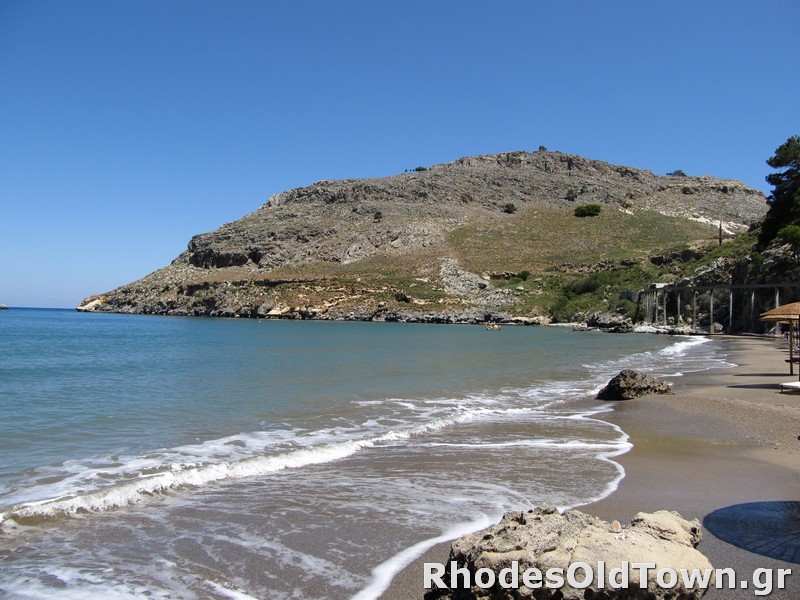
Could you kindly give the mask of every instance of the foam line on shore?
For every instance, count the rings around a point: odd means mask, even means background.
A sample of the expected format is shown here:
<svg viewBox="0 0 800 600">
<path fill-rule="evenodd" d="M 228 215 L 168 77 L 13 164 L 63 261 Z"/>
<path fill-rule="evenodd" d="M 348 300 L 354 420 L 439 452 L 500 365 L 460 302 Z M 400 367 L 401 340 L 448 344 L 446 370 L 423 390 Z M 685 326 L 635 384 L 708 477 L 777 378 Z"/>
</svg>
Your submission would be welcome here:
<svg viewBox="0 0 800 600">
<path fill-rule="evenodd" d="M 599 493 L 596 497 L 586 502 L 570 506 L 560 507 L 561 511 L 597 501 L 607 497 L 617 490 L 620 484 L 625 477 L 626 471 L 621 463 L 612 459 L 630 451 L 633 447 L 629 435 L 625 432 L 617 425 L 608 421 L 594 417 L 594 415 L 605 412 L 610 412 L 612 409 L 604 407 L 596 411 L 592 411 L 576 415 L 573 418 L 577 420 L 590 421 L 602 423 L 614 429 L 619 435 L 616 449 L 598 452 L 596 456 L 599 460 L 606 462 L 614 466 L 617 473 L 616 478 L 608 483 L 603 491 Z"/>
<path fill-rule="evenodd" d="M 197 487 L 227 479 L 240 479 L 344 459 L 365 448 L 388 442 L 407 440 L 414 437 L 486 416 L 498 416 L 508 413 L 516 413 L 523 409 L 474 408 L 458 411 L 454 414 L 441 417 L 427 423 L 374 436 L 302 448 L 271 456 L 258 456 L 231 462 L 221 462 L 187 467 L 175 464 L 164 466 L 170 469 L 157 473 L 140 475 L 133 480 L 87 492 L 28 502 L 15 506 L 4 512 L 0 512 L 0 527 L 10 520 L 18 523 L 63 515 L 67 516 L 122 507 L 134 504 L 146 497 L 186 487 Z"/>
<path fill-rule="evenodd" d="M 433 546 L 488 527 L 494 523 L 498 517 L 482 514 L 480 518 L 470 521 L 461 523 L 447 530 L 441 534 L 421 541 L 404 549 L 387 560 L 373 568 L 371 573 L 372 579 L 366 587 L 353 596 L 350 600 L 373 600 L 381 595 L 389 586 L 393 578 L 409 564 Z"/>
</svg>

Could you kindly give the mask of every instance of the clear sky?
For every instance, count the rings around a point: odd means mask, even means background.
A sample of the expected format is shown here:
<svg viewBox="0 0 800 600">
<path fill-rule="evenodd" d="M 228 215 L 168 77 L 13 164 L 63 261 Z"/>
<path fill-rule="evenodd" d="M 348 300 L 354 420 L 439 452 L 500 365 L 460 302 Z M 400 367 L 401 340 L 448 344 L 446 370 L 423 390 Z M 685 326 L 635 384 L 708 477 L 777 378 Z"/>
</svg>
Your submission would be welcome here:
<svg viewBox="0 0 800 600">
<path fill-rule="evenodd" d="M 13 306 L 75 307 L 83 297 L 128 283 L 172 261 L 193 236 L 253 211 L 275 193 L 321 180 L 384 176 L 469 155 L 546 148 L 664 173 L 674 170 L 738 179 L 768 192 L 766 159 L 791 135 L 800 134 L 800 68 L 797 63 L 800 4 L 797 0 L 549 1 L 530 0 L 381 2 L 373 0 L 215 1 L 0 0 L 0 302 Z"/>
</svg>

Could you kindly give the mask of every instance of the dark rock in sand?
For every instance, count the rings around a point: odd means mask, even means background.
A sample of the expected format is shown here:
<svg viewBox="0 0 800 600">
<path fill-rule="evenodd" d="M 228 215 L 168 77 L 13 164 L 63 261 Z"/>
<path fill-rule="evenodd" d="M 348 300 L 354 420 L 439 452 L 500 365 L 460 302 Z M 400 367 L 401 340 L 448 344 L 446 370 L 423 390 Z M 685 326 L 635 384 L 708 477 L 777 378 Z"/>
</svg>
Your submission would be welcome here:
<svg viewBox="0 0 800 600">
<path fill-rule="evenodd" d="M 649 375 L 634 370 L 626 369 L 610 380 L 608 384 L 598 393 L 597 399 L 604 400 L 626 400 L 648 395 L 666 394 L 671 395 L 674 393 L 668 384 Z"/>
</svg>

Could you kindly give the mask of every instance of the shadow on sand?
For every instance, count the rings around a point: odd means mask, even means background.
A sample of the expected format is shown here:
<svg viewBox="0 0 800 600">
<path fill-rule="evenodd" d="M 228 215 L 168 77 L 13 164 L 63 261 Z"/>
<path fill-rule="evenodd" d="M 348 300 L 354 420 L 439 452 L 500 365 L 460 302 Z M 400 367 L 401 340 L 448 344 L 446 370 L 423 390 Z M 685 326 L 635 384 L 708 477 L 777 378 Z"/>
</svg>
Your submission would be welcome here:
<svg viewBox="0 0 800 600">
<path fill-rule="evenodd" d="M 800 501 L 769 501 L 733 505 L 719 509 L 707 515 L 703 521 L 704 527 L 716 537 L 737 547 L 763 556 L 800 564 Z"/>
<path fill-rule="evenodd" d="M 740 389 L 765 389 L 780 390 L 780 383 L 764 383 L 760 384 L 736 384 L 725 386 L 729 388 Z"/>
<path fill-rule="evenodd" d="M 735 377 L 776 377 L 783 378 L 788 377 L 793 375 L 783 372 L 777 373 L 773 372 L 765 373 L 751 373 L 740 373 L 732 375 Z"/>
</svg>

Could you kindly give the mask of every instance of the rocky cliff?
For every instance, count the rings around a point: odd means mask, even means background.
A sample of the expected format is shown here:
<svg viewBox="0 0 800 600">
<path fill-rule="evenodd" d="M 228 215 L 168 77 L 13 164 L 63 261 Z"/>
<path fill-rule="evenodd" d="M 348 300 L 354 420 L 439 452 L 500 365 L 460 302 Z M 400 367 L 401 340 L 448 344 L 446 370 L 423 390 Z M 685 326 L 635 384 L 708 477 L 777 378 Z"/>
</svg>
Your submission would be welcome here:
<svg viewBox="0 0 800 600">
<path fill-rule="evenodd" d="M 564 283 L 553 272 L 569 272 L 572 265 L 603 260 L 610 264 L 647 259 L 651 254 L 715 239 L 720 222 L 726 232 L 741 231 L 767 211 L 763 195 L 739 182 L 708 177 L 656 176 L 653 172 L 544 150 L 461 158 L 453 162 L 385 178 L 320 182 L 278 194 L 254 212 L 211 232 L 193 236 L 186 249 L 171 264 L 135 282 L 85 300 L 79 310 L 181 315 L 402 320 L 482 320 L 488 316 L 533 319 L 545 314 L 554 289 Z M 582 204 L 600 204 L 600 216 L 579 219 L 573 209 Z"/>
</svg>

